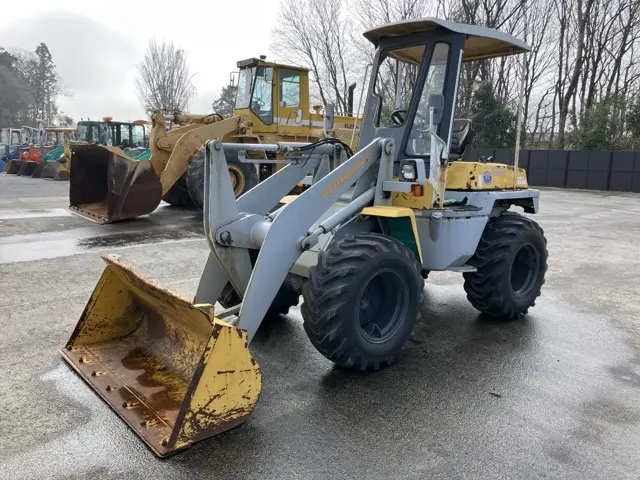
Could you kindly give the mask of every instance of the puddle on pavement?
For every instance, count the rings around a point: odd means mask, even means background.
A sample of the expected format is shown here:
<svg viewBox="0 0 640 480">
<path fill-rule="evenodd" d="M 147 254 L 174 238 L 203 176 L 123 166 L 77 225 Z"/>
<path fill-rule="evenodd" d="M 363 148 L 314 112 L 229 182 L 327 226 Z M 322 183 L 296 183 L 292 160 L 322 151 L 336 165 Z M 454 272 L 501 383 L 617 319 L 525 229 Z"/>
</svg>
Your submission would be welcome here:
<svg viewBox="0 0 640 480">
<path fill-rule="evenodd" d="M 51 209 L 0 209 L 0 221 L 5 220 L 40 218 L 55 217 L 67 217 L 72 215 L 69 211 L 63 208 L 55 208 Z"/>
<path fill-rule="evenodd" d="M 14 263 L 62 257 L 107 250 L 154 243 L 153 244 L 203 238 L 204 234 L 202 225 L 188 225 L 184 226 L 154 230 L 119 232 L 110 234 L 96 235 L 96 228 L 83 228 L 57 232 L 27 235 L 18 235 L 0 238 L 0 264 Z"/>
</svg>

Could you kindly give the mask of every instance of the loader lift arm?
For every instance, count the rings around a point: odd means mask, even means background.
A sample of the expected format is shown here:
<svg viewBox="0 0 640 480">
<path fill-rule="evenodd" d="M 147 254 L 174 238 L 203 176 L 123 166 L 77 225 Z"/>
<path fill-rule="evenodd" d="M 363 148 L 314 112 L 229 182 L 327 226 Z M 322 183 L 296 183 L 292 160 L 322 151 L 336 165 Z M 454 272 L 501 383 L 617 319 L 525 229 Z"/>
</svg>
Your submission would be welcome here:
<svg viewBox="0 0 640 480">
<path fill-rule="evenodd" d="M 211 250 L 195 299 L 195 303 L 215 303 L 228 280 L 244 298 L 236 326 L 246 330 L 250 342 L 292 266 L 305 249 L 306 238 L 313 235 L 310 227 L 357 181 L 352 201 L 361 208 L 372 201 L 375 194 L 375 187 L 369 187 L 368 177 L 365 173 L 380 161 L 382 155 L 389 156 L 392 150 L 391 142 L 375 138 L 371 143 L 301 194 L 295 201 L 285 205 L 270 215 L 264 215 L 278 203 L 280 193 L 289 191 L 313 169 L 318 165 L 319 159 L 288 165 L 235 201 L 229 180 L 225 177 L 227 169 L 223 146 L 219 141 L 208 142 L 206 148 L 206 171 L 210 180 L 206 187 L 205 205 L 216 205 L 204 211 L 205 230 Z M 248 248 L 260 248 L 255 267 L 251 266 Z M 353 214 L 347 205 L 344 209 L 344 221 Z M 334 218 L 334 222 L 339 223 L 340 218 Z"/>
<path fill-rule="evenodd" d="M 185 172 L 192 157 L 208 139 L 222 138 L 240 129 L 244 119 L 240 116 L 223 119 L 217 115 L 188 115 L 180 113 L 174 114 L 172 119 L 177 123 L 190 123 L 173 131 L 172 135 L 168 135 L 165 129 L 165 117 L 162 113 L 158 112 L 152 116 L 152 131 L 150 136 L 151 162 L 155 172 L 159 176 L 162 187 L 162 195 L 164 196 L 182 176 Z"/>
</svg>

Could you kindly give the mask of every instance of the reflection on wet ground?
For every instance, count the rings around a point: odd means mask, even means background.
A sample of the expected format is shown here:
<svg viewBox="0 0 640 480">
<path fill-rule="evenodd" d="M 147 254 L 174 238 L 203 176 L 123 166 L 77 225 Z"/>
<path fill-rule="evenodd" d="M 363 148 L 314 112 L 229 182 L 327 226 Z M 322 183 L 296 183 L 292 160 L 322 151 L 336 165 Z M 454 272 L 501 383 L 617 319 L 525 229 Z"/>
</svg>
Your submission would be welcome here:
<svg viewBox="0 0 640 480">
<path fill-rule="evenodd" d="M 21 262 L 70 256 L 94 251 L 107 250 L 151 243 L 155 244 L 176 241 L 202 238 L 204 236 L 202 223 L 191 222 L 185 225 L 168 226 L 143 223 L 137 225 L 130 223 L 125 227 L 132 227 L 137 229 L 122 231 L 110 225 L 71 229 L 62 231 L 25 235 L 16 235 L 0 238 L 0 264 Z"/>
<path fill-rule="evenodd" d="M 71 216 L 72 215 L 68 210 L 61 208 L 54 208 L 52 209 L 0 209 L 0 221 L 5 220 L 27 219 L 34 218 L 63 217 Z"/>
</svg>

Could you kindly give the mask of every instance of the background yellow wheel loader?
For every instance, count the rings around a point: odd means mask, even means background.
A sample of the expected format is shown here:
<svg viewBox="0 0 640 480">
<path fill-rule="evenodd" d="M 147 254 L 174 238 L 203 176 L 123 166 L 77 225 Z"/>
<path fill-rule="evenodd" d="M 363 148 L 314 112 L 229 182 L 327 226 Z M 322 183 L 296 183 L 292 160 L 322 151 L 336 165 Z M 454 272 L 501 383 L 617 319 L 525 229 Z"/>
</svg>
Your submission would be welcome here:
<svg viewBox="0 0 640 480">
<path fill-rule="evenodd" d="M 146 120 L 136 120 L 132 122 L 126 122 L 114 121 L 112 117 L 106 116 L 99 120 L 82 120 L 77 123 L 74 139 L 66 140 L 64 146 L 64 157 L 57 162 L 52 162 L 42 177 L 57 180 L 70 180 L 72 159 L 72 151 L 78 152 L 79 157 L 85 151 L 84 146 L 89 145 L 103 145 L 119 147 L 133 156 L 136 152 L 144 150 L 148 145 L 148 129 Z M 92 151 L 91 146 L 87 151 Z"/>
<path fill-rule="evenodd" d="M 227 151 L 240 151 L 247 146 L 217 140 L 206 142 L 204 228 L 211 249 L 193 301 L 181 297 L 148 280 L 121 261 L 107 257 L 107 266 L 62 355 L 89 385 L 105 400 L 157 455 L 167 456 L 246 421 L 260 399 L 261 371 L 248 348 L 267 312 L 290 285 L 302 293 L 303 326 L 311 343 L 332 363 L 358 370 L 375 370 L 397 362 L 416 322 L 426 272 L 450 270 L 463 273 L 468 300 L 480 311 L 495 318 L 514 319 L 524 316 L 540 294 L 547 266 L 546 240 L 540 226 L 531 218 L 510 210 L 514 205 L 533 215 L 538 211 L 539 192 L 528 187 L 525 171 L 515 166 L 459 160 L 470 135 L 469 121 L 455 118 L 455 103 L 462 62 L 525 53 L 529 48 L 516 38 L 491 29 L 426 17 L 384 25 L 363 34 L 377 47 L 358 150 L 350 158 L 337 161 L 350 147 L 336 139 L 331 143 L 312 143 L 287 149 L 288 164 L 236 199 L 228 172 Z M 230 284 L 242 303 L 214 314 L 212 308 Z M 392 79 L 396 71 L 407 81 L 393 82 L 404 91 L 384 95 L 379 85 Z M 321 172 L 300 195 L 285 196 L 312 171 Z M 282 151 L 282 144 L 252 145 L 255 152 Z"/>
<path fill-rule="evenodd" d="M 224 118 L 217 114 L 199 115 L 176 112 L 154 112 L 151 119 L 152 125 L 149 143 L 152 157 L 148 160 L 135 160 L 117 148 L 72 146 L 70 196 L 70 211 L 99 223 L 109 223 L 151 213 L 163 200 L 173 205 L 184 207 L 194 206 L 202 209 L 204 193 L 204 152 L 202 148 L 207 140 L 221 138 L 227 143 L 257 144 L 283 142 L 299 143 L 317 141 L 327 134 L 323 129 L 324 115 L 317 106 L 313 114 L 309 109 L 309 71 L 303 68 L 270 62 L 261 57 L 244 60 L 237 63 L 239 69 L 235 110 L 232 118 Z M 228 153 L 229 174 L 238 197 L 282 167 L 282 153 L 271 151 L 253 152 L 236 151 Z M 349 116 L 334 116 L 333 129 L 329 134 L 355 146 L 358 138 L 357 118 L 352 115 L 355 84 L 349 88 Z"/>
</svg>

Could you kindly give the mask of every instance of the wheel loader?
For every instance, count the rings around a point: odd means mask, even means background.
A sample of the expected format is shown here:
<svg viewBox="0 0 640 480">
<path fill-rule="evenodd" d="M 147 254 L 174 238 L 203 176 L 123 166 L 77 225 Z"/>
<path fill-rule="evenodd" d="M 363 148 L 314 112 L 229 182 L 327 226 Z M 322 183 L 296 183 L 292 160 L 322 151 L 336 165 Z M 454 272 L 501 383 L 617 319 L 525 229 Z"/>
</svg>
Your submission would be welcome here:
<svg viewBox="0 0 640 480">
<path fill-rule="evenodd" d="M 304 68 L 266 61 L 266 56 L 238 61 L 237 92 L 233 116 L 228 119 L 216 114 L 197 115 L 180 112 L 156 111 L 152 113 L 150 139 L 151 159 L 143 161 L 132 159 L 117 148 L 73 145 L 71 159 L 70 211 L 98 223 L 109 223 L 148 214 L 155 210 L 162 200 L 175 206 L 203 208 L 204 183 L 204 144 L 207 140 L 221 138 L 227 143 L 243 143 L 308 142 L 318 140 L 325 135 L 320 107 L 315 105 L 313 114 L 306 107 L 309 103 L 309 70 Z M 227 158 L 229 174 L 238 197 L 282 167 L 281 154 L 272 151 L 250 152 L 244 151 L 228 151 Z M 352 144 L 357 141 L 357 119 L 352 115 L 354 84 L 348 90 L 348 116 L 334 116 L 332 135 Z"/>
<path fill-rule="evenodd" d="M 17 159 L 19 154 L 18 149 L 20 142 L 20 129 L 14 128 L 5 128 L 1 130 L 2 137 L 2 141 L 0 144 L 0 173 L 8 172 L 11 167 L 12 160 Z"/>
<path fill-rule="evenodd" d="M 113 147 L 119 147 L 125 152 L 133 156 L 138 154 L 147 148 L 148 142 L 147 120 L 136 120 L 132 122 L 126 122 L 114 121 L 112 116 L 106 116 L 99 120 L 82 120 L 78 122 L 74 139 L 65 141 L 63 156 L 56 161 L 51 161 L 41 176 L 45 178 L 52 178 L 56 180 L 70 180 L 72 159 L 72 149 L 81 149 L 86 145 L 103 145 Z"/>
<path fill-rule="evenodd" d="M 526 172 L 518 166 L 517 153 L 512 166 L 460 159 L 472 133 L 469 121 L 455 117 L 456 95 L 463 62 L 526 53 L 530 48 L 515 37 L 487 28 L 431 18 L 420 18 L 383 25 L 363 33 L 376 49 L 357 152 L 344 159 L 347 144 L 313 142 L 302 146 L 283 143 L 251 146 L 255 150 L 284 152 L 287 165 L 236 199 L 228 173 L 227 152 L 243 149 L 243 145 L 212 140 L 205 144 L 205 194 L 203 221 L 210 252 L 193 300 L 180 296 L 146 278 L 117 257 L 105 256 L 107 265 L 71 337 L 61 353 L 65 360 L 159 457 L 165 457 L 245 422 L 256 408 L 261 390 L 261 369 L 249 351 L 252 340 L 273 305 L 295 305 L 301 293 L 304 331 L 319 353 L 338 366 L 363 371 L 389 367 L 399 359 L 416 323 L 425 279 L 432 270 L 461 272 L 468 300 L 480 313 L 509 321 L 525 316 L 541 293 L 547 267 L 547 243 L 542 228 L 529 216 L 539 211 L 539 192 L 528 187 Z M 311 186 L 298 195 L 286 195 L 310 171 L 317 172 Z M 215 309 L 229 285 L 237 295 L 239 304 Z M 400 72 L 395 92 L 382 87 L 394 81 L 394 72 Z"/>
<path fill-rule="evenodd" d="M 34 145 L 39 145 L 43 139 L 41 137 L 44 132 L 43 127 L 38 128 L 27 126 L 21 126 L 19 133 L 19 143 L 16 147 L 16 149 L 7 155 L 7 162 L 4 168 L 4 173 L 18 175 L 25 165 L 27 161 L 24 157 Z"/>
<path fill-rule="evenodd" d="M 40 145 L 34 145 L 30 146 L 27 152 L 23 152 L 22 160 L 24 161 L 22 167 L 18 173 L 21 176 L 30 176 L 33 178 L 47 178 L 52 177 L 49 173 L 55 170 L 55 163 L 64 155 L 64 144 L 73 140 L 76 129 L 72 127 L 45 127 L 45 135 Z"/>
</svg>

